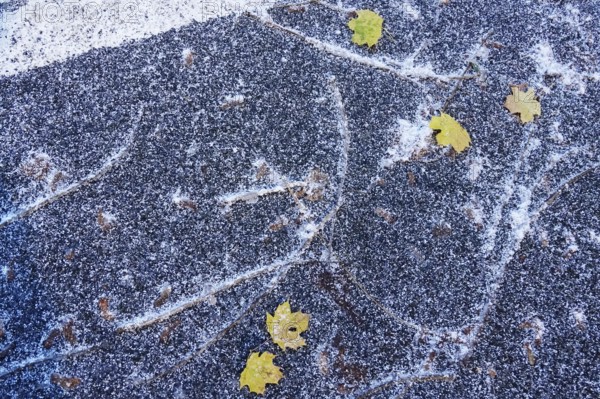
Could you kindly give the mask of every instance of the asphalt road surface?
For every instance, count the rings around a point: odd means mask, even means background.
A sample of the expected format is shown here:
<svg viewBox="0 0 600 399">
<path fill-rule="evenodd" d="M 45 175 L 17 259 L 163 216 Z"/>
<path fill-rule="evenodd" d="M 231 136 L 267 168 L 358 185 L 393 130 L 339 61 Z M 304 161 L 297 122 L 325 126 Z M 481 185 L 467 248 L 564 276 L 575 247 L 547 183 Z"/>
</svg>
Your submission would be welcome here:
<svg viewBox="0 0 600 399">
<path fill-rule="evenodd" d="M 0 348 L 0 398 L 256 398 L 238 382 L 251 352 L 272 352 L 284 378 L 266 387 L 264 398 L 600 398 L 600 143 L 596 126 L 600 107 L 600 1 L 516 1 L 437 0 L 312 2 L 294 5 L 171 1 L 162 2 L 92 4 L 103 18 L 85 19 L 80 12 L 67 16 L 67 2 L 26 1 L 0 2 Z M 283 350 L 272 342 L 265 317 L 285 301 L 311 317 L 303 348 Z M 372 9 L 384 18 L 383 37 L 373 49 L 353 44 L 347 23 L 359 9 Z M 429 120 L 444 111 L 470 132 L 471 146 L 461 153 L 437 145 Z M 541 115 L 525 125 L 503 105 L 513 85 L 528 85 L 541 103 Z"/>
</svg>

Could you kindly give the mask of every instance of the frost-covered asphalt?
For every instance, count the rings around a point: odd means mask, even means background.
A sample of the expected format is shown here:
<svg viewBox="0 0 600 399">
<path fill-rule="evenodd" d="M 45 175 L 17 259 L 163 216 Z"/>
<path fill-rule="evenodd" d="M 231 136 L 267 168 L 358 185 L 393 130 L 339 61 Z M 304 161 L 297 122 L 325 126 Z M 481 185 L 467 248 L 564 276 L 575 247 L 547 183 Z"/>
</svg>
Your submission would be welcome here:
<svg viewBox="0 0 600 399">
<path fill-rule="evenodd" d="M 371 1 L 252 6 L 203 18 L 185 1 L 168 1 L 165 15 L 147 10 L 145 21 L 126 29 L 114 22 L 92 26 L 43 22 L 41 33 L 17 12 L 35 1 L 0 1 L 0 229 L 0 398 L 248 398 L 257 396 L 239 388 L 239 376 L 251 351 L 271 351 L 284 376 L 278 385 L 268 385 L 265 398 L 600 398 L 600 149 L 595 124 L 600 106 L 600 3 L 596 1 Z M 270 339 L 264 318 L 286 300 L 311 317 L 304 348 L 282 352 Z M 472 146 L 460 155 L 437 146 L 427 122 L 442 109 L 460 122 L 471 134 Z M 354 9 L 373 9 L 384 17 L 385 32 L 375 51 L 353 45 L 346 24 Z M 537 90 L 543 115 L 525 126 L 502 106 L 511 85 L 525 83 Z"/>
</svg>

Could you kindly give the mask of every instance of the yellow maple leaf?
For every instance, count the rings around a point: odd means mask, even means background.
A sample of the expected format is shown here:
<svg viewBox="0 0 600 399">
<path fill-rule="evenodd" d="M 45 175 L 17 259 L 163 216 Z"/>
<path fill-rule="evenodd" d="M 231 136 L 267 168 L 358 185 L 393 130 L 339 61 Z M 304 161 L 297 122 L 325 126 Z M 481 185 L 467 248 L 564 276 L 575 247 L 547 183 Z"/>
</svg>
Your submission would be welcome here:
<svg viewBox="0 0 600 399">
<path fill-rule="evenodd" d="M 512 95 L 507 96 L 504 106 L 513 114 L 520 114 L 521 123 L 525 123 L 533 121 L 535 115 L 541 116 L 541 104 L 535 99 L 535 92 L 533 88 L 529 88 L 526 92 L 521 90 L 519 86 L 511 86 Z"/>
<path fill-rule="evenodd" d="M 471 140 L 467 131 L 453 118 L 449 115 L 441 112 L 441 116 L 433 116 L 429 125 L 431 129 L 440 131 L 440 133 L 436 135 L 436 140 L 439 146 L 444 146 L 451 145 L 456 152 L 460 153 L 470 145 Z"/>
<path fill-rule="evenodd" d="M 366 44 L 370 47 L 374 46 L 378 42 L 382 35 L 383 19 L 382 17 L 373 11 L 369 10 L 356 10 L 357 18 L 352 19 L 348 22 L 348 26 L 354 33 L 351 40 L 358 45 Z"/>
<path fill-rule="evenodd" d="M 289 301 L 280 304 L 273 315 L 267 313 L 267 320 L 266 322 L 268 331 L 274 341 L 283 351 L 287 348 L 297 349 L 306 344 L 304 339 L 299 335 L 308 329 L 309 315 L 301 312 L 292 312 Z"/>
<path fill-rule="evenodd" d="M 247 385 L 250 391 L 259 394 L 264 394 L 266 388 L 266 384 L 277 384 L 283 376 L 281 369 L 273 364 L 273 360 L 276 356 L 274 354 L 267 352 L 260 354 L 257 352 L 252 352 L 246 363 L 246 366 L 240 376 L 240 389 Z"/>
</svg>

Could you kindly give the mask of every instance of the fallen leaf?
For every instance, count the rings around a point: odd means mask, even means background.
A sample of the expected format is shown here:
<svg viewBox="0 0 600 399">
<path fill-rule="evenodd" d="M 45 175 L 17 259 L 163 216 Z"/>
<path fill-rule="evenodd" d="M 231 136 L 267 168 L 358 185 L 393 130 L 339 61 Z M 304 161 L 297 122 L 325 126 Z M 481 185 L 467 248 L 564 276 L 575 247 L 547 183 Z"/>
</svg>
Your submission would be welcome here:
<svg viewBox="0 0 600 399">
<path fill-rule="evenodd" d="M 324 173 L 317 169 L 313 169 L 310 173 L 306 182 L 306 189 L 303 194 L 309 201 L 313 202 L 322 200 L 324 196 L 325 188 L 329 180 L 328 175 Z"/>
<path fill-rule="evenodd" d="M 289 301 L 280 304 L 273 315 L 267 313 L 267 329 L 273 340 L 283 351 L 287 348 L 297 349 L 306 344 L 304 339 L 299 335 L 308 329 L 309 315 L 301 312 L 292 312 Z"/>
<path fill-rule="evenodd" d="M 109 321 L 114 319 L 114 315 L 112 313 L 109 308 L 109 299 L 105 297 L 101 298 L 100 297 L 98 304 L 101 312 L 101 316 L 106 320 L 110 320 Z"/>
<path fill-rule="evenodd" d="M 374 209 L 376 214 L 377 215 L 382 218 L 389 224 L 394 224 L 397 220 L 397 216 L 396 216 L 384 208 L 378 207 Z"/>
<path fill-rule="evenodd" d="M 44 340 L 42 344 L 45 349 L 49 349 L 53 346 L 55 341 L 61 334 L 61 330 L 57 329 L 52 329 L 46 339 Z"/>
<path fill-rule="evenodd" d="M 256 180 L 260 180 L 264 178 L 269 176 L 270 172 L 270 169 L 266 162 L 261 162 L 257 168 L 256 175 Z"/>
<path fill-rule="evenodd" d="M 75 257 L 75 250 L 71 248 L 69 248 L 65 251 L 64 255 L 64 259 L 70 261 L 72 261 Z"/>
<path fill-rule="evenodd" d="M 247 385 L 250 391 L 259 394 L 264 394 L 266 386 L 266 384 L 277 384 L 283 376 L 281 369 L 273 364 L 273 360 L 276 356 L 274 354 L 267 352 L 260 354 L 257 352 L 253 352 L 248 359 L 245 367 L 240 376 L 240 389 Z"/>
<path fill-rule="evenodd" d="M 113 216 L 106 213 L 103 213 L 102 208 L 99 208 L 98 212 L 97 213 L 97 222 L 100 228 L 103 232 L 107 232 L 114 228 L 115 226 L 115 219 Z"/>
<path fill-rule="evenodd" d="M 373 11 L 369 10 L 356 10 L 357 18 L 352 19 L 348 22 L 348 26 L 354 33 L 351 41 L 358 45 L 366 44 L 370 47 L 374 46 L 378 42 L 382 35 L 383 18 Z"/>
<path fill-rule="evenodd" d="M 193 211 L 197 211 L 198 210 L 198 206 L 196 202 L 192 200 L 185 198 L 181 198 L 175 202 L 177 206 L 178 206 L 183 209 L 189 209 Z"/>
<path fill-rule="evenodd" d="M 530 88 L 526 91 L 522 91 L 519 86 L 511 86 L 512 95 L 507 96 L 504 106 L 513 114 L 519 114 L 522 123 L 530 122 L 534 120 L 534 116 L 541 116 L 541 104 L 536 99 L 535 93 L 534 89 Z"/>
<path fill-rule="evenodd" d="M 53 175 L 50 181 L 50 187 L 52 191 L 56 191 L 60 182 L 64 180 L 66 176 L 62 171 L 58 171 L 53 174 Z"/>
<path fill-rule="evenodd" d="M 449 115 L 441 112 L 441 116 L 433 116 L 429 125 L 431 129 L 440 131 L 440 133 L 436 135 L 436 140 L 439 146 L 444 146 L 451 145 L 454 150 L 458 153 L 461 152 L 469 146 L 471 141 L 468 132 L 453 118 Z"/>
<path fill-rule="evenodd" d="M 21 171 L 27 176 L 38 181 L 43 180 L 48 174 L 51 168 L 50 157 L 46 154 L 41 153 L 37 154 L 34 154 L 25 162 L 21 165 Z"/>
<path fill-rule="evenodd" d="M 165 286 L 161 291 L 159 297 L 155 300 L 153 305 L 156 308 L 160 307 L 165 304 L 170 296 L 172 289 L 170 286 Z"/>
<path fill-rule="evenodd" d="M 77 341 L 75 334 L 73 330 L 74 325 L 74 321 L 73 320 L 69 320 L 65 325 L 63 328 L 63 334 L 65 338 L 71 345 L 76 345 Z"/>
<path fill-rule="evenodd" d="M 81 381 L 82 380 L 76 377 L 64 377 L 54 373 L 53 375 L 52 373 L 50 380 L 52 383 L 57 385 L 66 390 L 73 389 L 80 385 Z"/>
<path fill-rule="evenodd" d="M 534 353 L 529 343 L 525 343 L 524 346 L 525 351 L 526 349 L 527 359 L 530 366 L 534 367 L 536 363 L 536 358 Z"/>
<path fill-rule="evenodd" d="M 166 326 L 161 333 L 159 337 L 159 341 L 164 344 L 168 343 L 172 333 L 174 329 L 178 327 L 181 323 L 181 320 L 178 319 Z"/>
</svg>

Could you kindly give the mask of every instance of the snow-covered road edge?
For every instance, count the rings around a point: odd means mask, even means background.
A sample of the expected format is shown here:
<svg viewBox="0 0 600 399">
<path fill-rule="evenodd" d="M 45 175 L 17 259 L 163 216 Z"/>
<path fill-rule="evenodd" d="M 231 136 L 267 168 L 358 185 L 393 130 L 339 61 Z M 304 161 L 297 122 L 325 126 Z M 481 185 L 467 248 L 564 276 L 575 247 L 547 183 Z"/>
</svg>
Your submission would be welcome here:
<svg viewBox="0 0 600 399">
<path fill-rule="evenodd" d="M 263 0 L 67 0 L 63 1 L 49 0 L 29 0 L 24 6 L 12 11 L 5 11 L 0 14 L 0 76 L 11 76 L 23 71 L 61 61 L 99 47 L 116 47 L 127 41 L 145 38 L 176 28 L 187 25 L 195 21 L 202 22 L 215 18 L 246 12 L 262 13 L 274 3 Z"/>
</svg>

